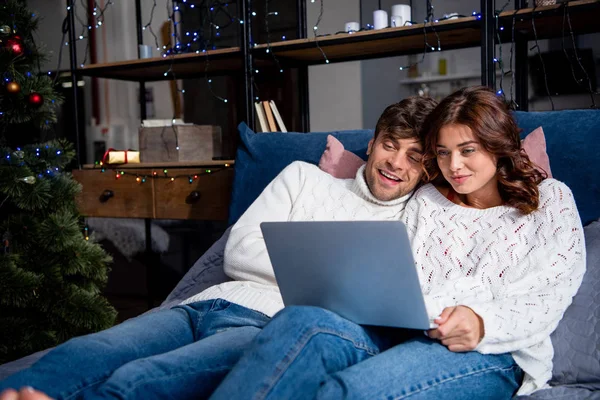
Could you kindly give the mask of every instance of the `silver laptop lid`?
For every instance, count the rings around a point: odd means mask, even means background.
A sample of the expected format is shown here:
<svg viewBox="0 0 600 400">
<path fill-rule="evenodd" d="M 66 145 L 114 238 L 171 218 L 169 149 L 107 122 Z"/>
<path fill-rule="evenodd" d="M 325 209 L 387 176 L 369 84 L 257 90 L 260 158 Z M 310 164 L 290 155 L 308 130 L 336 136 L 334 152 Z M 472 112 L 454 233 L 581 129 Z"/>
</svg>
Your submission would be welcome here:
<svg viewBox="0 0 600 400">
<path fill-rule="evenodd" d="M 430 326 L 405 226 L 401 221 L 312 221 L 308 222 L 263 222 L 261 227 L 273 268 L 285 305 L 308 305 L 317 306 L 333 311 L 346 318 L 359 324 L 421 329 L 429 329 Z"/>
</svg>

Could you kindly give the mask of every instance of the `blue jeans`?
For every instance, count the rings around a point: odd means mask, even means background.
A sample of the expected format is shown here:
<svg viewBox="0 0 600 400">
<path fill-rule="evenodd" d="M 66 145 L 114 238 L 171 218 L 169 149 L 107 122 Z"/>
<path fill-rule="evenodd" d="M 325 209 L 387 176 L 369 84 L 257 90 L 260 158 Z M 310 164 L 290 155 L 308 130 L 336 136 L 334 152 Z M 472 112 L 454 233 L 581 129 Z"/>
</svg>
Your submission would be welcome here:
<svg viewBox="0 0 600 400">
<path fill-rule="evenodd" d="M 212 400 L 231 399 L 398 399 L 510 399 L 521 383 L 522 373 L 510 354 L 484 355 L 477 352 L 453 353 L 438 342 L 428 338 L 421 332 L 389 328 L 362 327 L 319 307 L 287 307 L 276 316 L 255 339 L 253 344 L 213 394 Z"/>
<path fill-rule="evenodd" d="M 5 389 L 31 386 L 57 399 L 93 399 L 97 398 L 142 399 L 195 399 L 208 397 L 249 346 L 256 335 L 271 318 L 260 313 L 220 299 L 199 302 L 141 316 L 124 322 L 108 330 L 70 340 L 51 351 L 31 367 L 9 377 L 0 384 L 0 392 Z"/>
</svg>

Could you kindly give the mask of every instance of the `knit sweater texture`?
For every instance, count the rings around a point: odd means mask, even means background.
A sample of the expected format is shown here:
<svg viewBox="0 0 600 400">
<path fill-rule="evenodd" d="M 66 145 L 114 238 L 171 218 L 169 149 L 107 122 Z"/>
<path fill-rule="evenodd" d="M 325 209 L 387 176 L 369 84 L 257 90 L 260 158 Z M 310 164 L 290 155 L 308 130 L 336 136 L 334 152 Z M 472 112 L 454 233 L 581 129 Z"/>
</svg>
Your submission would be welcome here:
<svg viewBox="0 0 600 400">
<path fill-rule="evenodd" d="M 364 166 L 359 169 L 354 179 L 337 179 L 312 164 L 296 161 L 287 166 L 266 188 L 232 228 L 225 250 L 224 263 L 224 271 L 233 281 L 214 286 L 184 301 L 183 304 L 204 300 L 220 298 L 272 316 L 284 307 L 283 302 L 275 280 L 274 274 L 260 227 L 260 223 L 272 221 L 341 221 L 364 220 L 399 220 L 411 194 L 391 201 L 380 201 L 371 194 L 364 177 Z"/>
<path fill-rule="evenodd" d="M 462 305 L 469 307 L 483 319 L 485 334 L 475 351 L 485 354 L 510 353 L 525 373 L 524 381 L 518 392 L 520 396 L 544 387 L 551 377 L 553 352 L 550 334 L 554 331 L 580 285 L 586 268 L 586 259 L 583 229 L 572 193 L 566 185 L 554 179 L 546 179 L 539 186 L 540 198 L 539 209 L 526 216 L 514 207 L 501 206 L 484 209 L 467 208 L 452 203 L 430 184 L 420 188 L 408 203 L 402 219 L 407 227 L 429 317 L 436 317 L 447 307 Z"/>
</svg>

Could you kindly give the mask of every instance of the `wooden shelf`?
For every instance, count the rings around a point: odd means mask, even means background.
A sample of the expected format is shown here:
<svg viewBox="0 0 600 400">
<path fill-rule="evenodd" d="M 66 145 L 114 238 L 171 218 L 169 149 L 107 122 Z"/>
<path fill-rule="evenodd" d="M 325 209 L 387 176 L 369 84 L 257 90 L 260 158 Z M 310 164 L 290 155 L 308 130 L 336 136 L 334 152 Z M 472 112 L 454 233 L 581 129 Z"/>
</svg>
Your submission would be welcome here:
<svg viewBox="0 0 600 400">
<path fill-rule="evenodd" d="M 389 28 L 351 33 L 344 33 L 312 39 L 302 39 L 271 43 L 271 51 L 283 62 L 298 64 L 325 64 L 325 59 L 317 45 L 323 50 L 330 62 L 337 62 L 422 53 L 424 48 L 425 31 L 427 35 L 427 41 L 433 46 L 437 46 L 437 32 L 443 50 L 459 48 L 472 47 L 480 44 L 480 21 L 475 17 L 466 17 L 453 20 L 442 21 L 431 25 L 417 24 L 410 26 Z M 265 43 L 252 48 L 255 58 L 268 58 L 272 56 L 266 52 L 268 47 Z"/>
<path fill-rule="evenodd" d="M 160 168 L 182 168 L 205 167 L 223 167 L 232 166 L 235 164 L 235 160 L 207 160 L 207 161 L 173 162 L 156 162 L 150 163 L 128 164 L 124 164 L 120 165 L 116 164 L 105 164 L 103 168 L 116 170 L 127 169 L 137 169 Z M 103 167 L 93 164 L 85 164 L 82 169 L 96 169 L 100 170 Z"/>
<path fill-rule="evenodd" d="M 476 16 L 453 19 L 431 24 L 418 24 L 410 26 L 366 31 L 349 34 L 345 33 L 311 39 L 303 39 L 271 43 L 270 49 L 282 63 L 289 65 L 325 64 L 325 58 L 317 45 L 322 49 L 330 62 L 338 62 L 423 53 L 425 31 L 428 43 L 433 46 L 437 46 L 436 32 L 439 37 L 442 50 L 481 46 L 481 22 Z M 511 41 L 513 20 L 516 32 L 523 33 L 528 40 L 534 39 L 532 20 L 534 20 L 538 38 L 562 37 L 562 22 L 565 3 L 555 5 L 504 12 L 500 16 L 500 25 L 505 27 L 501 34 L 502 43 Z M 568 6 L 574 33 L 579 34 L 599 31 L 600 23 L 600 0 L 580 0 L 569 2 Z M 256 59 L 267 59 L 272 56 L 266 52 L 268 45 L 262 44 L 252 49 Z M 568 34 L 568 26 L 564 33 Z"/>
<path fill-rule="evenodd" d="M 203 53 L 183 54 L 165 57 L 159 57 L 147 59 L 140 59 L 99 64 L 91 64 L 78 69 L 78 73 L 84 76 L 98 77 L 131 81 L 154 81 L 172 79 L 174 75 L 177 79 L 190 78 L 198 78 L 206 75 L 217 75 L 233 71 L 238 71 L 243 69 L 242 53 L 239 47 L 207 51 Z M 172 73 L 164 74 L 171 69 Z"/>
<path fill-rule="evenodd" d="M 517 11 L 507 11 L 500 14 L 499 20 L 499 24 L 505 28 L 500 34 L 503 43 L 512 41 L 512 34 L 513 20 L 515 23 L 515 32 L 525 36 L 530 41 L 535 39 L 533 26 L 535 25 L 535 29 L 538 39 L 543 39 L 554 38 L 563 36 L 563 19 L 567 6 L 574 35 L 598 32 L 600 31 L 600 0 L 581 0 L 542 7 L 530 8 Z M 570 43 L 568 23 L 565 18 L 564 34 Z"/>
</svg>

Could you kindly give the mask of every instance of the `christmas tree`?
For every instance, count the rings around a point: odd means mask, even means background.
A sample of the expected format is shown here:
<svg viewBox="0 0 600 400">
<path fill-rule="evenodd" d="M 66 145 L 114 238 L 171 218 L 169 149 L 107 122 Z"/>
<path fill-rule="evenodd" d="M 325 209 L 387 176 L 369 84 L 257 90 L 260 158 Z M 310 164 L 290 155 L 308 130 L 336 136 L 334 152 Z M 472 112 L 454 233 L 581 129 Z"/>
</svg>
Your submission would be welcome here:
<svg viewBox="0 0 600 400">
<path fill-rule="evenodd" d="M 0 364 L 58 344 L 72 337 L 104 329 L 113 325 L 117 312 L 101 295 L 101 290 L 107 279 L 107 264 L 111 259 L 99 245 L 91 240 L 79 217 L 75 199 L 81 188 L 65 170 L 76 155 L 73 146 L 65 140 L 54 140 L 46 143 L 25 145 L 11 149 L 6 144 L 15 142 L 24 126 L 37 126 L 40 131 L 51 129 L 56 117 L 56 106 L 61 100 L 54 90 L 52 79 L 39 73 L 39 62 L 43 57 L 34 44 L 32 35 L 39 20 L 18 0 L 9 0 L 0 4 L 0 66 L 3 82 L 0 90 L 0 157 Z"/>
</svg>

